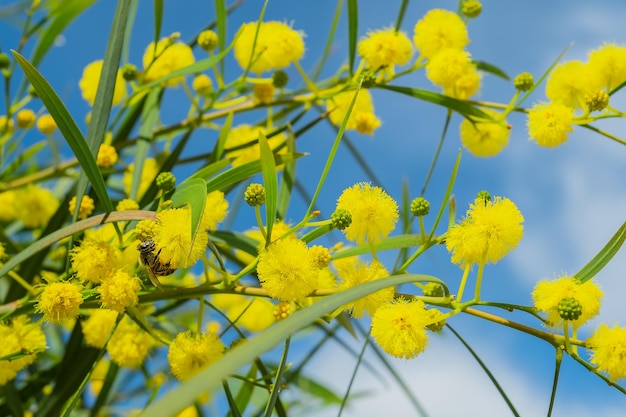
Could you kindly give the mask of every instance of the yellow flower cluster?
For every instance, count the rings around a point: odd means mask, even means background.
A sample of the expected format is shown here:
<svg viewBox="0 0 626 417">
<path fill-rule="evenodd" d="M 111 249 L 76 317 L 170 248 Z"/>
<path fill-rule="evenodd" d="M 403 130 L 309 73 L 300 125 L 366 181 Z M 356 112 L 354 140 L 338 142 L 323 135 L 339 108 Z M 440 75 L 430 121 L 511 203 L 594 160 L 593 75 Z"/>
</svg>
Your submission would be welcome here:
<svg viewBox="0 0 626 417">
<path fill-rule="evenodd" d="M 346 125 L 346 130 L 357 130 L 359 133 L 372 135 L 375 129 L 381 126 L 380 120 L 375 116 L 371 94 L 368 90 L 360 89 Z M 330 121 L 335 125 L 340 126 L 346 116 L 349 106 L 352 101 L 356 91 L 345 91 L 337 94 L 327 101 L 326 105 Z"/>
<path fill-rule="evenodd" d="M 246 124 L 242 124 L 232 128 L 228 133 L 225 145 L 228 157 L 233 158 L 232 163 L 234 167 L 240 166 L 246 163 L 255 161 L 260 159 L 260 147 L 258 140 L 260 133 L 267 135 L 268 133 L 264 127 L 258 126 L 251 126 Z M 286 137 L 282 132 L 268 139 L 269 147 L 278 154 L 285 153 L 287 150 L 285 146 Z"/>
<path fill-rule="evenodd" d="M 497 155 L 507 146 L 510 133 L 510 127 L 503 118 L 502 114 L 492 110 L 484 110 L 493 120 L 478 120 L 476 121 L 465 119 L 461 122 L 460 129 L 460 136 L 462 144 L 466 148 L 474 155 L 480 157 L 489 157 Z"/>
<path fill-rule="evenodd" d="M 615 382 L 619 379 L 626 378 L 626 328 L 615 326 L 611 328 L 602 323 L 586 341 L 587 347 L 592 350 L 591 363 L 597 366 L 598 370 L 607 374 L 610 380 Z"/>
<path fill-rule="evenodd" d="M 143 64 L 144 68 L 143 81 L 145 83 L 156 81 L 168 76 L 178 70 L 191 65 L 196 61 L 190 47 L 183 43 L 176 41 L 178 34 L 174 34 L 168 37 L 160 39 L 155 46 L 154 42 L 150 43 L 145 50 L 143 57 Z M 184 80 L 183 76 L 169 78 L 164 84 L 169 87 L 175 87 Z"/>
<path fill-rule="evenodd" d="M 87 195 L 83 195 L 81 201 L 80 206 L 78 212 L 78 218 L 83 219 L 87 218 L 93 211 L 95 207 L 94 200 Z M 76 208 L 76 204 L 77 198 L 75 195 L 69 202 L 69 211 L 72 216 Z"/>
<path fill-rule="evenodd" d="M 266 299 L 258 297 L 252 298 L 243 296 L 236 294 L 214 294 L 211 299 L 211 303 L 227 316 L 238 328 L 247 330 L 251 332 L 258 332 L 268 327 L 275 322 L 274 311 L 275 305 Z"/>
<path fill-rule="evenodd" d="M 209 365 L 223 356 L 225 349 L 224 345 L 216 334 L 212 333 L 196 334 L 189 332 L 184 332 L 177 335 L 170 345 L 167 358 L 169 363 L 172 374 L 179 380 L 186 380 L 198 372 L 204 367 Z"/>
<path fill-rule="evenodd" d="M 397 31 L 393 28 L 389 28 L 370 32 L 365 38 L 361 39 L 356 50 L 359 54 L 367 63 L 368 68 L 375 71 L 381 68 L 388 68 L 386 74 L 393 75 L 394 65 L 405 65 L 410 59 L 412 55 L 412 45 L 407 35 L 403 32 Z"/>
<path fill-rule="evenodd" d="M 4 385 L 15 378 L 20 370 L 35 362 L 36 354 L 40 351 L 46 349 L 46 339 L 39 323 L 31 323 L 27 317 L 23 315 L 12 318 L 12 323 L 0 323 L 0 358 L 6 358 L 0 361 L 0 387 Z"/>
<path fill-rule="evenodd" d="M 376 310 L 372 319 L 371 330 L 372 336 L 378 345 L 387 353 L 398 358 L 410 359 L 416 356 L 426 348 L 428 339 L 426 328 L 430 315 L 421 300 L 411 301 L 400 299 L 382 305 Z"/>
<path fill-rule="evenodd" d="M 91 63 L 86 66 L 83 72 L 81 80 L 79 82 L 79 86 L 81 90 L 83 99 L 87 101 L 90 106 L 93 106 L 100 78 L 103 65 L 102 59 Z M 118 105 L 126 98 L 126 90 L 125 81 L 119 68 L 117 72 L 112 102 L 113 105 Z"/>
</svg>

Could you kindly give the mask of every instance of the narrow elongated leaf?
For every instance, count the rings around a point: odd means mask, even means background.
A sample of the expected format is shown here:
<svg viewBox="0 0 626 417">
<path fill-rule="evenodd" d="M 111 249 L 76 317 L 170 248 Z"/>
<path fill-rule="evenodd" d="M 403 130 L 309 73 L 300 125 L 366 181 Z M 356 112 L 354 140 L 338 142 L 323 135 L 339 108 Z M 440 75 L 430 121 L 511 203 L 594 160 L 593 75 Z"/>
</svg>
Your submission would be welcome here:
<svg viewBox="0 0 626 417">
<path fill-rule="evenodd" d="M 205 208 L 207 189 L 206 182 L 199 178 L 194 178 L 186 181 L 179 185 L 172 196 L 173 207 L 179 207 L 185 205 L 189 205 L 192 217 L 191 226 L 192 244 L 196 237 L 200 227 L 200 221 L 204 212 Z"/>
<path fill-rule="evenodd" d="M 222 159 L 210 164 L 200 169 L 190 176 L 189 178 L 201 178 L 207 180 L 212 177 L 225 168 L 229 165 L 231 161 L 227 159 Z"/>
<path fill-rule="evenodd" d="M 221 381 L 243 366 L 274 347 L 289 336 L 311 324 L 320 317 L 330 313 L 354 300 L 365 296 L 386 287 L 393 287 L 411 282 L 422 280 L 422 276 L 415 274 L 405 274 L 372 281 L 326 297 L 310 306 L 296 312 L 284 320 L 280 321 L 241 344 L 228 351 L 223 357 L 167 393 L 150 405 L 143 413 L 141 417 L 158 417 L 164 415 L 174 415 L 186 406 L 192 403 L 197 396 L 203 392 L 207 392 L 220 385 Z"/>
<path fill-rule="evenodd" d="M 214 0 L 215 7 L 216 25 L 218 39 L 218 43 L 219 51 L 223 51 L 225 48 L 225 41 L 227 38 L 227 12 L 225 2 L 224 0 Z M 224 62 L 222 59 L 220 62 L 220 73 L 224 75 Z"/>
<path fill-rule="evenodd" d="M 610 240 L 594 258 L 573 276 L 582 283 L 583 283 L 591 279 L 614 257 L 621 247 L 626 239 L 626 221 Z"/>
<path fill-rule="evenodd" d="M 510 81 L 510 77 L 503 70 L 496 66 L 490 63 L 483 61 L 473 61 L 476 65 L 478 69 L 492 74 L 501 78 L 505 80 Z"/>
<path fill-rule="evenodd" d="M 213 151 L 209 160 L 211 162 L 222 160 L 222 156 L 224 151 L 224 147 L 230 131 L 231 130 L 234 113 L 230 112 L 227 116 L 225 121 L 221 129 L 216 143 Z"/>
<path fill-rule="evenodd" d="M 292 190 L 295 184 L 296 176 L 295 172 L 296 166 L 295 160 L 284 166 L 278 199 L 276 215 L 278 219 L 285 219 L 287 214 L 288 207 L 291 200 Z M 287 136 L 287 148 L 289 153 L 295 153 L 295 139 L 289 129 L 289 133 Z"/>
<path fill-rule="evenodd" d="M 278 184 L 276 168 L 274 156 L 266 137 L 262 132 L 259 132 L 259 137 L 258 139 L 260 148 L 261 160 L 261 168 L 263 176 L 266 198 L 265 204 L 266 212 L 266 225 L 268 240 L 268 242 L 271 242 L 271 234 L 274 222 L 276 218 L 276 214 L 278 195 Z"/>
<path fill-rule="evenodd" d="M 94 156 L 80 130 L 61 100 L 57 94 L 47 81 L 32 64 L 16 51 L 12 51 L 16 60 L 37 92 L 37 93 L 55 121 L 59 129 L 72 150 L 88 178 L 97 196 L 107 212 L 113 212 L 113 205 L 108 195 L 104 181 L 100 171 L 96 164 Z"/>
<path fill-rule="evenodd" d="M 348 30 L 349 52 L 349 66 L 350 74 L 353 74 L 356 54 L 357 45 L 358 29 L 358 0 L 347 0 L 348 14 Z"/>
<path fill-rule="evenodd" d="M 164 7 L 163 0 L 153 0 L 154 8 L 154 43 L 156 44 L 160 38 L 161 34 L 162 21 L 163 17 L 163 9 Z"/>
<path fill-rule="evenodd" d="M 492 118 L 474 105 L 467 102 L 463 101 L 447 96 L 431 91 L 422 89 L 387 85 L 376 85 L 376 87 L 396 92 L 407 95 L 451 109 L 466 117 L 472 116 L 489 120 Z"/>
<path fill-rule="evenodd" d="M 381 251 L 421 246 L 424 240 L 420 234 L 403 234 L 405 235 L 393 236 L 383 239 L 373 246 L 377 252 Z M 371 253 L 371 247 L 366 244 L 364 245 L 359 245 L 335 252 L 332 257 L 334 259 L 338 259 Z"/>
</svg>

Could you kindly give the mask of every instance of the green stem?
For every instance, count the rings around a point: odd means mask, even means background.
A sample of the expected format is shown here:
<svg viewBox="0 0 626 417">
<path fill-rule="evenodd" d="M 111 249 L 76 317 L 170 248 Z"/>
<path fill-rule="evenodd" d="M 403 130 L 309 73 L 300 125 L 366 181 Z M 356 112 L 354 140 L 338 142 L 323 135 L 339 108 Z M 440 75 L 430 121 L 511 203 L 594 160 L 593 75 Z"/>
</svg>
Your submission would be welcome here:
<svg viewBox="0 0 626 417">
<path fill-rule="evenodd" d="M 547 417 L 550 417 L 552 413 L 558 382 L 563 354 L 562 348 L 556 347 L 556 358 L 555 369 L 552 388 L 549 408 L 548 410 Z"/>
<path fill-rule="evenodd" d="M 461 281 L 458 292 L 457 293 L 456 302 L 461 303 L 464 291 L 467 281 L 468 276 L 471 268 L 471 264 L 467 264 L 464 269 L 463 275 Z"/>
</svg>

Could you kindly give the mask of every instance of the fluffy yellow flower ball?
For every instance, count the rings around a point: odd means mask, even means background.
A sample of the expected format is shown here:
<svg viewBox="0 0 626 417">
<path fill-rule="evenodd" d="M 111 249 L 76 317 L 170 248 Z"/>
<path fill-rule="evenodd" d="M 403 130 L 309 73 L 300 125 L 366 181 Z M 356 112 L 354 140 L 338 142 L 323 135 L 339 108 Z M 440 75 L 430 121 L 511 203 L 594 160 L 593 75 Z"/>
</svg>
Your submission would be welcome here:
<svg viewBox="0 0 626 417">
<path fill-rule="evenodd" d="M 190 332 L 179 333 L 169 347 L 168 360 L 172 374 L 179 380 L 185 380 L 194 375 L 204 367 L 209 365 L 222 357 L 226 348 L 217 335 L 212 333 L 199 334 L 194 334 Z"/>
<path fill-rule="evenodd" d="M 384 67 L 392 67 L 395 65 L 404 65 L 409 61 L 412 55 L 412 45 L 407 35 L 403 32 L 397 31 L 393 28 L 390 28 L 371 32 L 358 43 L 357 51 L 362 58 L 367 61 L 368 67 L 374 70 Z"/>
<path fill-rule="evenodd" d="M 487 110 L 486 113 L 493 117 L 494 121 L 478 122 L 464 119 L 460 126 L 460 138 L 463 146 L 469 150 L 473 155 L 481 157 L 490 157 L 499 154 L 507 145 L 510 134 L 510 130 L 505 120 L 502 120 L 501 114 L 495 111 Z"/>
<path fill-rule="evenodd" d="M 143 58 L 143 65 L 145 71 L 143 81 L 146 83 L 158 80 L 169 75 L 175 71 L 191 65 L 196 61 L 190 47 L 183 43 L 175 40 L 177 36 L 175 34 L 158 41 L 155 48 L 154 42 L 150 43 L 146 49 Z M 164 84 L 170 87 L 174 87 L 184 80 L 184 76 L 170 78 Z"/>
<path fill-rule="evenodd" d="M 556 147 L 568 140 L 568 133 L 573 132 L 574 113 L 574 109 L 563 104 L 553 102 L 551 103 L 540 103 L 535 105 L 529 110 L 528 115 L 527 125 L 530 138 L 536 141 L 540 146 L 549 147 Z"/>
<path fill-rule="evenodd" d="M 87 65 L 83 71 L 82 77 L 79 84 L 83 97 L 92 107 L 94 103 L 103 65 L 103 60 L 98 60 Z M 112 101 L 113 106 L 121 103 L 126 96 L 126 90 L 125 81 L 120 70 L 118 69 L 116 76 L 115 86 Z"/>
<path fill-rule="evenodd" d="M 422 57 L 428 59 L 430 59 L 441 50 L 447 48 L 452 48 L 460 50 L 464 49 L 470 42 L 468 35 L 466 26 L 460 16 L 453 12 L 441 9 L 432 9 L 422 19 L 417 22 L 414 28 L 414 35 L 413 40 Z"/>
</svg>

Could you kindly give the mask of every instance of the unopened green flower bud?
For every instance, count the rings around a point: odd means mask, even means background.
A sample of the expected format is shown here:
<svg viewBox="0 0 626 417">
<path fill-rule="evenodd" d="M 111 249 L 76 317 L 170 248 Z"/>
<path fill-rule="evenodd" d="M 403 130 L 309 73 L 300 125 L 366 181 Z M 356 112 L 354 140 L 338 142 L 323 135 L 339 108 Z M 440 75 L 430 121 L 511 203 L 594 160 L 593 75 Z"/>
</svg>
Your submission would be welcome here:
<svg viewBox="0 0 626 417">
<path fill-rule="evenodd" d="M 132 81 L 136 79 L 138 71 L 136 66 L 132 64 L 128 63 L 122 67 L 122 77 L 127 81 Z"/>
<path fill-rule="evenodd" d="M 595 91 L 590 92 L 585 95 L 585 103 L 590 111 L 599 111 L 603 110 L 608 106 L 610 98 L 609 94 L 605 91 L 600 89 Z"/>
<path fill-rule="evenodd" d="M 370 71 L 365 71 L 363 75 L 362 87 L 368 89 L 368 88 L 372 88 L 376 83 L 376 74 Z"/>
<path fill-rule="evenodd" d="M 434 282 L 430 282 L 424 286 L 422 290 L 424 295 L 426 296 L 435 297 L 443 297 L 444 293 L 443 287 L 439 284 Z"/>
<path fill-rule="evenodd" d="M 514 85 L 516 89 L 523 92 L 529 90 L 534 84 L 534 79 L 533 75 L 527 72 L 523 72 L 519 74 L 514 78 Z"/>
<path fill-rule="evenodd" d="M 339 209 L 332 213 L 331 218 L 331 222 L 333 227 L 339 230 L 343 230 L 350 226 L 352 222 L 352 217 L 349 211 L 344 209 Z"/>
<path fill-rule="evenodd" d="M 477 194 L 476 198 L 479 199 L 483 200 L 485 204 L 491 201 L 491 197 L 489 192 L 485 190 L 482 190 Z"/>
<path fill-rule="evenodd" d="M 159 189 L 165 191 L 163 192 L 169 191 L 175 188 L 176 184 L 176 179 L 174 175 L 170 172 L 161 172 L 156 179 L 156 184 Z"/>
<path fill-rule="evenodd" d="M 266 192 L 264 187 L 262 184 L 254 183 L 249 185 L 244 193 L 244 199 L 247 204 L 253 207 L 260 206 L 264 204 L 266 199 Z"/>
<path fill-rule="evenodd" d="M 582 306 L 579 301 L 574 298 L 563 298 L 559 303 L 557 307 L 558 312 L 560 317 L 564 320 L 572 321 L 578 319 L 582 313 Z"/>
<path fill-rule="evenodd" d="M 482 10 L 482 5 L 480 1 L 476 0 L 467 0 L 462 3 L 461 10 L 462 14 L 468 18 L 475 18 L 479 16 Z"/>
<path fill-rule="evenodd" d="M 204 50 L 208 52 L 212 51 L 218 46 L 219 40 L 217 33 L 211 30 L 207 30 L 200 33 L 197 40 L 200 47 Z"/>
<path fill-rule="evenodd" d="M 410 208 L 411 212 L 416 216 L 426 216 L 429 212 L 430 207 L 430 203 L 424 197 L 419 197 L 414 199 L 411 203 Z"/>
<path fill-rule="evenodd" d="M 439 332 L 442 330 L 446 323 L 446 319 L 442 319 L 426 326 L 427 329 L 434 332 Z M 426 312 L 430 321 L 432 319 L 437 319 L 443 316 L 443 313 L 436 309 L 428 309 Z"/>
<path fill-rule="evenodd" d="M 272 84 L 277 88 L 282 88 L 286 86 L 289 80 L 287 73 L 281 70 L 278 70 L 273 73 L 272 78 Z"/>
<path fill-rule="evenodd" d="M 9 67 L 10 65 L 10 56 L 5 53 L 0 53 L 0 69 L 5 69 Z"/>
<path fill-rule="evenodd" d="M 38 98 L 39 97 L 36 90 L 33 85 L 29 85 L 28 90 L 29 95 L 34 98 Z"/>
</svg>

